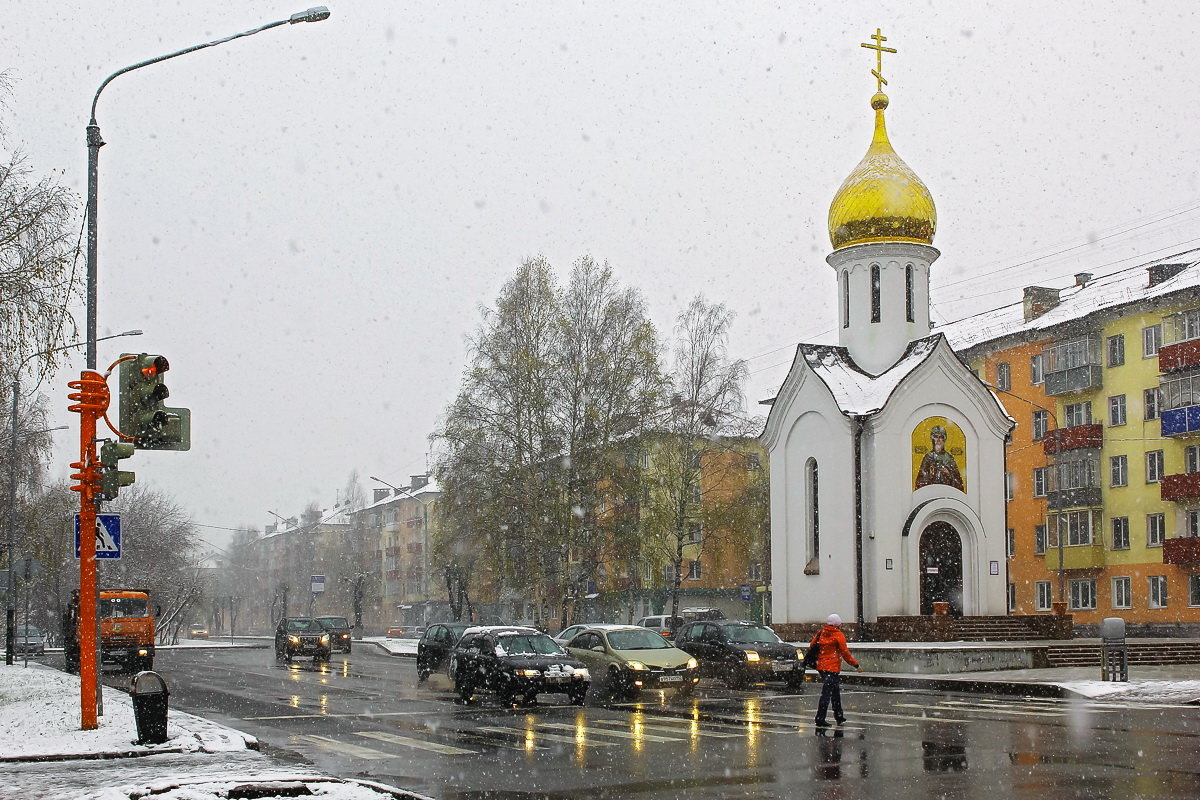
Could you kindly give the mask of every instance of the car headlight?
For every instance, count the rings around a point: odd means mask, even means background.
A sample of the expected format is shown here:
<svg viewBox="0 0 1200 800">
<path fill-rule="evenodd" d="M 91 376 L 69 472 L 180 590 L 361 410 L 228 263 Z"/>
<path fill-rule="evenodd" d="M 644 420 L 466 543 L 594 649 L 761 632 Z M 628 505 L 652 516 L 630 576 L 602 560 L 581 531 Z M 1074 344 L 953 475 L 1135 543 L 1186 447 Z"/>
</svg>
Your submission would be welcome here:
<svg viewBox="0 0 1200 800">
<path fill-rule="evenodd" d="M 805 655 L 803 650 L 796 649 L 798 650 L 794 651 L 796 652 L 796 658 L 799 660 L 803 660 Z"/>
<path fill-rule="evenodd" d="M 301 639 L 297 636 L 289 636 L 288 638 L 290 643 L 295 644 L 299 644 Z"/>
<path fill-rule="evenodd" d="M 750 650 L 752 651 L 746 651 L 745 657 L 748 662 L 756 662 L 760 661 L 760 656 L 756 651 Z"/>
<path fill-rule="evenodd" d="M 517 675 L 528 678 L 536 678 L 541 676 L 541 671 L 537 669 L 522 669 L 517 671 Z"/>
<path fill-rule="evenodd" d="M 628 661 L 626 665 L 629 669 L 637 671 L 644 671 L 649 669 L 644 663 L 636 661 Z"/>
<path fill-rule="evenodd" d="M 324 644 L 325 644 L 329 643 L 330 639 L 330 638 L 328 634 L 323 634 L 320 638 L 320 642 Z"/>
<path fill-rule="evenodd" d="M 686 668 L 689 669 L 698 669 L 698 661 L 694 658 L 690 658 L 687 663 Z"/>
</svg>

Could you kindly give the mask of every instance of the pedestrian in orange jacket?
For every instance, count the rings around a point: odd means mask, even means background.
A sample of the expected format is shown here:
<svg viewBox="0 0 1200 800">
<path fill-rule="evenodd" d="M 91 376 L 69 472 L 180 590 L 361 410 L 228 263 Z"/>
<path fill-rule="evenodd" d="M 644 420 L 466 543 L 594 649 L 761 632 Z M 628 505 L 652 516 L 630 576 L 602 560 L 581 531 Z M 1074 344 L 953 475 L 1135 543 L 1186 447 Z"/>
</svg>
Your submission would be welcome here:
<svg viewBox="0 0 1200 800">
<path fill-rule="evenodd" d="M 822 688 L 815 723 L 818 728 L 828 727 L 827 712 L 831 700 L 836 723 L 841 726 L 845 721 L 840 694 L 840 677 L 841 663 L 843 659 L 861 672 L 862 668 L 850 652 L 845 636 L 841 630 L 841 617 L 837 614 L 830 614 L 826 623 L 810 642 L 809 648 L 817 648 L 817 670 L 822 679 Z"/>
</svg>

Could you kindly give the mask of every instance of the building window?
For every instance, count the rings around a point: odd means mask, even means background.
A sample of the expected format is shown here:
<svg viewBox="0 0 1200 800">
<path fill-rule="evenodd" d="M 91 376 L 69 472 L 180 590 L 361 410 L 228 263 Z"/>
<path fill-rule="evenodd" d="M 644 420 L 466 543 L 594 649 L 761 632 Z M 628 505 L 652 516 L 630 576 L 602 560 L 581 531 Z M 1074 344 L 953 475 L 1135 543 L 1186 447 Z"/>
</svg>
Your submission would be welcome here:
<svg viewBox="0 0 1200 800">
<path fill-rule="evenodd" d="M 1050 581 L 1037 581 L 1035 584 L 1035 610 L 1044 611 L 1051 609 L 1052 597 L 1052 589 Z"/>
<path fill-rule="evenodd" d="M 1164 456 L 1162 450 L 1147 451 L 1145 455 L 1146 471 L 1146 483 L 1156 483 L 1161 482 L 1164 472 Z"/>
<path fill-rule="evenodd" d="M 1015 554 L 1015 533 L 1014 529 L 1010 528 L 1006 532 L 1006 547 L 1007 557 L 1011 559 Z"/>
<path fill-rule="evenodd" d="M 1013 473 L 1009 472 L 1004 474 L 1004 481 L 1005 497 L 1006 501 L 1010 501 L 1014 499 L 1014 480 Z"/>
<path fill-rule="evenodd" d="M 850 303 L 849 280 L 848 272 L 842 271 L 841 276 L 843 328 L 848 328 L 850 323 Z"/>
<path fill-rule="evenodd" d="M 1032 481 L 1033 487 L 1033 497 L 1046 497 L 1047 493 L 1047 478 L 1048 468 L 1042 467 L 1037 468 L 1033 468 L 1033 477 Z"/>
<path fill-rule="evenodd" d="M 1193 574 L 1189 576 L 1189 606 L 1200 606 L 1200 575 Z"/>
<path fill-rule="evenodd" d="M 689 568 L 688 579 L 693 580 L 697 580 L 701 578 L 701 562 L 698 560 L 691 560 L 689 563 Z"/>
<path fill-rule="evenodd" d="M 746 454 L 746 469 L 752 471 L 756 471 L 761 469 L 761 460 L 759 455 L 754 453 Z"/>
<path fill-rule="evenodd" d="M 1110 456 L 1110 485 L 1113 487 L 1122 487 L 1128 485 L 1128 459 L 1126 455 Z"/>
<path fill-rule="evenodd" d="M 1162 338 L 1161 325 L 1152 325 L 1142 329 L 1143 355 L 1144 359 L 1157 356 L 1162 342 Z"/>
<path fill-rule="evenodd" d="M 1144 390 L 1144 419 L 1148 421 L 1157 419 L 1159 418 L 1160 396 L 1160 390 L 1156 387 Z"/>
<path fill-rule="evenodd" d="M 874 263 L 871 267 L 871 323 L 879 323 L 881 319 L 881 283 L 880 266 Z"/>
<path fill-rule="evenodd" d="M 914 294 L 913 271 L 913 266 L 910 264 L 906 266 L 906 318 L 908 322 L 914 322 Z"/>
<path fill-rule="evenodd" d="M 806 464 L 806 497 L 808 513 L 806 522 L 808 549 L 808 562 L 806 566 L 806 574 L 814 574 L 819 567 L 820 549 L 819 473 L 818 464 L 814 458 L 809 458 Z"/>
<path fill-rule="evenodd" d="M 1200 375 L 1186 375 L 1169 379 L 1165 378 L 1160 383 L 1161 398 L 1160 411 L 1171 410 L 1193 406 L 1200 405 Z"/>
<path fill-rule="evenodd" d="M 1043 355 L 1040 353 L 1031 357 L 1031 376 L 1030 381 L 1031 385 L 1038 385 L 1044 382 L 1043 371 L 1044 364 Z"/>
<path fill-rule="evenodd" d="M 1126 424 L 1126 399 L 1125 395 L 1116 395 L 1109 398 L 1109 426 L 1122 426 Z"/>
<path fill-rule="evenodd" d="M 748 579 L 752 581 L 762 581 L 763 570 L 761 562 L 752 562 L 749 566 L 749 570 Z"/>
<path fill-rule="evenodd" d="M 1058 537 L 1065 537 L 1064 541 L 1067 546 L 1086 545 L 1092 544 L 1093 538 L 1093 516 L 1091 510 L 1082 510 L 1063 512 L 1057 515 L 1057 531 Z"/>
<path fill-rule="evenodd" d="M 1112 550 L 1126 550 L 1130 548 L 1129 525 L 1128 517 L 1115 517 L 1111 519 L 1112 535 Z"/>
<path fill-rule="evenodd" d="M 1192 474 L 1200 473 L 1200 445 L 1190 445 L 1185 448 L 1185 468 L 1187 473 Z"/>
<path fill-rule="evenodd" d="M 1112 608 L 1126 609 L 1131 608 L 1131 582 L 1129 577 L 1114 577 L 1112 580 Z"/>
<path fill-rule="evenodd" d="M 697 505 L 701 504 L 701 487 L 697 484 L 690 485 L 690 503 Z"/>
<path fill-rule="evenodd" d="M 1191 509 L 1187 511 L 1185 523 L 1185 536 L 1191 538 L 1200 538 L 1200 510 L 1196 509 Z"/>
<path fill-rule="evenodd" d="M 1013 583 L 1007 583 L 1007 609 L 1010 614 L 1016 610 L 1016 585 Z"/>
<path fill-rule="evenodd" d="M 1090 401 L 1065 405 L 1065 415 L 1064 413 L 1065 425 L 1068 427 L 1091 424 L 1092 420 L 1092 405 Z"/>
<path fill-rule="evenodd" d="M 1124 337 L 1121 333 L 1107 338 L 1107 353 L 1108 367 L 1114 367 L 1123 365 L 1125 361 Z"/>
<path fill-rule="evenodd" d="M 1161 513 L 1153 513 L 1146 516 L 1146 543 L 1147 547 L 1161 547 L 1165 538 L 1165 515 Z"/>
<path fill-rule="evenodd" d="M 1032 437 L 1033 441 L 1041 441 L 1047 434 L 1049 413 L 1047 410 L 1035 410 L 1032 414 Z"/>
<path fill-rule="evenodd" d="M 689 522 L 685 542 L 693 544 L 700 542 L 702 537 L 701 526 L 700 522 Z"/>
<path fill-rule="evenodd" d="M 1047 544 L 1047 530 L 1046 525 L 1037 525 L 1034 529 L 1034 539 L 1035 555 L 1045 555 Z"/>
<path fill-rule="evenodd" d="M 1167 585 L 1166 576 L 1148 576 L 1148 607 L 1152 609 L 1159 609 L 1167 607 Z"/>
<path fill-rule="evenodd" d="M 996 371 L 996 382 L 997 388 L 1006 391 L 1011 390 L 1011 365 L 1008 361 L 997 364 Z"/>
<path fill-rule="evenodd" d="M 1070 609 L 1075 610 L 1087 610 L 1096 608 L 1096 588 L 1094 579 L 1077 579 L 1070 581 Z"/>
<path fill-rule="evenodd" d="M 663 567 L 663 577 L 665 582 L 669 585 L 674 585 L 677 573 L 676 568 L 672 563 Z"/>
</svg>

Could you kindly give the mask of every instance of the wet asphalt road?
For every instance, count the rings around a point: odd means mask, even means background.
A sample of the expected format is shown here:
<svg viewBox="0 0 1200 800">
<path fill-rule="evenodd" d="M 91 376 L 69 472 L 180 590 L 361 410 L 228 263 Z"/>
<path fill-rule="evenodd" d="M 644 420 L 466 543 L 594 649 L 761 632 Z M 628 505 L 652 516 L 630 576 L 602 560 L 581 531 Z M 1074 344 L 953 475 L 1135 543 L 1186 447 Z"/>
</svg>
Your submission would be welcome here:
<svg viewBox="0 0 1200 800">
<path fill-rule="evenodd" d="M 449 681 L 437 677 L 418 687 L 413 660 L 387 656 L 364 646 L 323 666 L 305 660 L 277 665 L 270 649 L 162 650 L 155 668 L 170 682 L 172 707 L 199 714 L 257 736 L 272 755 L 310 763 L 337 776 L 370 778 L 446 800 L 561 798 L 756 798 L 1110 798 L 1200 797 L 1200 709 L 901 690 L 843 690 L 848 721 L 844 728 L 818 732 L 812 724 L 818 691 L 814 683 L 798 694 L 771 685 L 738 692 L 705 680 L 695 697 L 686 700 L 654 694 L 637 703 L 612 703 L 595 691 L 584 708 L 569 705 L 563 695 L 542 695 L 536 707 L 502 708 L 486 693 L 468 707 L 456 702 Z"/>
</svg>

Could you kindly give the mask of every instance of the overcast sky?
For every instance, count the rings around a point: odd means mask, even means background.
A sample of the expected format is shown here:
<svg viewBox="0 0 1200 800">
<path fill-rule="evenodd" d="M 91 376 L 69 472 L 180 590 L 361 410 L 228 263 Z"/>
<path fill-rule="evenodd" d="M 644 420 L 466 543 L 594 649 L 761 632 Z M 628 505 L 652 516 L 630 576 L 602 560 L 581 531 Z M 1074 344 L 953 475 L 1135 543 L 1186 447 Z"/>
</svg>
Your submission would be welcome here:
<svg viewBox="0 0 1200 800">
<path fill-rule="evenodd" d="M 798 341 L 833 341 L 834 293 L 826 220 L 830 200 L 871 140 L 874 53 L 859 47 L 879 26 L 899 53 L 885 58 L 889 131 L 896 150 L 924 179 L 937 203 L 939 260 L 933 268 L 934 319 L 941 322 L 1019 299 L 1024 284 L 1066 285 L 1077 270 L 1103 273 L 1198 245 L 1197 119 L 1194 2 L 943 2 L 926 4 L 701 2 L 375 2 L 330 0 L 331 20 L 286 26 L 120 76 L 100 96 L 100 335 L 140 327 L 144 337 L 100 343 L 102 368 L 127 347 L 169 356 L 171 404 L 193 409 L 192 451 L 136 454 L 131 469 L 177 497 L 214 542 L 229 528 L 297 515 L 310 500 L 330 508 L 352 469 L 400 485 L 426 468 L 429 433 L 455 392 L 466 357 L 465 339 L 521 259 L 541 253 L 564 274 L 582 253 L 609 261 L 622 281 L 640 288 L 662 333 L 697 291 L 737 312 L 732 353 L 749 360 L 751 403 L 775 392 Z M 2 0 L 0 65 L 18 80 L 5 120 L 35 169 L 85 193 L 87 115 L 96 87 L 120 67 L 287 17 L 307 1 Z M 53 477 L 65 475 L 75 439 L 63 431 Z M 64 409 L 66 375 L 58 376 L 52 403 Z"/>
</svg>

